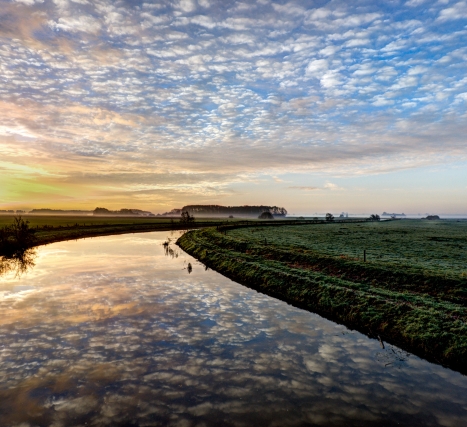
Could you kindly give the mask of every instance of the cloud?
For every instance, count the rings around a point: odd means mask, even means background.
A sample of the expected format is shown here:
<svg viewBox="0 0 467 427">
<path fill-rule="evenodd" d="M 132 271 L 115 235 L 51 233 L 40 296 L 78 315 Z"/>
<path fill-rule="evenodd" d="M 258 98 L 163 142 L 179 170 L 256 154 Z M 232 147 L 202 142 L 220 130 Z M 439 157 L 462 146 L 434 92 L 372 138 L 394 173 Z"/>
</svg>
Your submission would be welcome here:
<svg viewBox="0 0 467 427">
<path fill-rule="evenodd" d="M 410 0 L 406 2 L 405 5 L 411 7 L 417 7 L 425 3 L 428 0 Z"/>
<path fill-rule="evenodd" d="M 318 59 L 314 60 L 311 60 L 306 69 L 307 74 L 314 76 L 318 76 L 322 73 L 328 70 L 328 61 L 325 59 Z"/>
<path fill-rule="evenodd" d="M 13 0 L 17 3 L 21 3 L 26 5 L 31 6 L 35 4 L 43 3 L 45 1 L 43 0 Z"/>
<path fill-rule="evenodd" d="M 80 32 L 97 33 L 101 29 L 101 25 L 99 21 L 89 16 L 80 16 L 78 17 L 73 17 L 59 18 L 58 22 L 51 21 L 49 25 L 56 30 L 61 30 L 71 32 Z"/>
<path fill-rule="evenodd" d="M 24 0 L 28 3 L 8 2 L 0 9 L 0 100 L 0 152 L 21 168 L 37 161 L 51 173 L 46 185 L 70 185 L 70 178 L 90 182 L 89 191 L 136 192 L 140 195 L 173 191 L 197 194 L 226 194 L 247 176 L 252 180 L 255 173 L 280 176 L 288 171 L 335 171 L 356 174 L 433 164 L 445 164 L 467 155 L 461 135 L 465 135 L 465 113 L 462 108 L 467 87 L 464 70 L 467 52 L 463 43 L 465 31 L 460 20 L 453 21 L 453 15 L 462 16 L 464 2 L 435 3 L 422 14 L 414 1 L 399 5 L 401 14 L 395 15 L 377 1 L 362 8 L 341 0 L 321 9 L 299 2 L 279 3 L 233 1 L 225 8 L 212 1 L 169 1 L 144 3 L 137 7 L 127 2 L 58 0 L 41 3 Z M 128 171 L 128 185 L 122 189 L 122 171 Z"/>
<path fill-rule="evenodd" d="M 176 7 L 184 12 L 192 12 L 196 9 L 196 5 L 194 0 L 180 0 L 176 3 Z"/>
<path fill-rule="evenodd" d="M 320 188 L 321 187 L 307 186 L 290 186 L 287 188 L 292 189 L 307 191 L 310 191 L 319 190 Z"/>
<path fill-rule="evenodd" d="M 332 190 L 332 191 L 340 189 L 341 188 L 337 185 L 329 182 L 324 185 L 324 187 L 325 189 Z"/>
<path fill-rule="evenodd" d="M 459 1 L 452 6 L 441 10 L 438 16 L 437 21 L 442 21 L 440 22 L 446 21 L 462 19 L 467 19 L 467 1 Z"/>
</svg>

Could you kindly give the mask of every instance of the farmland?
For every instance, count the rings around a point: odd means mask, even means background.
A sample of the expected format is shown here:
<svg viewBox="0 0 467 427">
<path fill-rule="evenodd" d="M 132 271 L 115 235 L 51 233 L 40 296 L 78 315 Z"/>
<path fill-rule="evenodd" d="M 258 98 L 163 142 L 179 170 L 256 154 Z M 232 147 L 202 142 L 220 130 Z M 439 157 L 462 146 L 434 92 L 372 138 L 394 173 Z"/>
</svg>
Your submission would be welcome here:
<svg viewBox="0 0 467 427">
<path fill-rule="evenodd" d="M 466 372 L 467 343 L 467 222 L 403 220 L 356 224 L 338 223 L 273 227 L 252 227 L 227 230 L 225 234 L 214 229 L 197 230 L 187 233 L 179 239 L 178 244 L 186 251 L 210 267 L 239 282 L 263 292 L 315 312 L 385 341 L 389 341 L 430 360 Z"/>
<path fill-rule="evenodd" d="M 436 221 L 408 220 L 370 222 L 362 224 L 333 224 L 272 228 L 237 229 L 229 232 L 229 236 L 256 244 L 267 243 L 283 250 L 295 251 L 299 249 L 315 251 L 324 255 L 363 261 L 364 250 L 366 250 L 367 260 L 373 266 L 377 265 L 381 266 L 452 277 L 467 276 L 467 221 L 458 222 L 454 220 Z"/>
</svg>

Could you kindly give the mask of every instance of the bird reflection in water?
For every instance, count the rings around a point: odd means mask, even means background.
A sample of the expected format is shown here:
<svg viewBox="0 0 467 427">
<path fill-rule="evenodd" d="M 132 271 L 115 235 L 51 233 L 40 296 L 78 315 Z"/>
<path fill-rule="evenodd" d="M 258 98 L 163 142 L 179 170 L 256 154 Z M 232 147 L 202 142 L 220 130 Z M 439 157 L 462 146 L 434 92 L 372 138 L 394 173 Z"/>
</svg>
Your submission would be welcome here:
<svg viewBox="0 0 467 427">
<path fill-rule="evenodd" d="M 13 272 L 16 278 L 18 278 L 29 270 L 35 266 L 36 251 L 33 249 L 28 249 L 24 251 L 18 252 L 11 256 L 0 256 L 0 276 Z"/>
</svg>

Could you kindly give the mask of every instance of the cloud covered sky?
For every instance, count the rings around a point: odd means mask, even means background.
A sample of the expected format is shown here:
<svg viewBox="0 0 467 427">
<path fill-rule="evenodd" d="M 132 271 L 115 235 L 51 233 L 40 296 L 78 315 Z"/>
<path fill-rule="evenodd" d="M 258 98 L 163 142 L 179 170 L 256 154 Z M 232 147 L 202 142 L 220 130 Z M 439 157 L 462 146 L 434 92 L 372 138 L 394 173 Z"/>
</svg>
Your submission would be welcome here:
<svg viewBox="0 0 467 427">
<path fill-rule="evenodd" d="M 310 1 L 241 1 L 187 0 L 150 2 L 127 0 L 0 0 L 0 208 L 22 207 L 91 208 L 100 205 L 112 208 L 137 207 L 160 212 L 189 203 L 262 204 L 284 205 L 291 213 L 333 210 L 420 210 L 467 213 L 467 42 L 467 0 Z"/>
</svg>

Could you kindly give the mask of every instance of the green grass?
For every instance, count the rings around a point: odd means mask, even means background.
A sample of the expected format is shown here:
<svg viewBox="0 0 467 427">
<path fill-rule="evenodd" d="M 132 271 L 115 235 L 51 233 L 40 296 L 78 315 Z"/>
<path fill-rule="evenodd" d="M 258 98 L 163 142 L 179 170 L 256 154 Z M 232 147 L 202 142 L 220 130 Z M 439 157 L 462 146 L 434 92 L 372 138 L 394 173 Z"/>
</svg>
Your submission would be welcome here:
<svg viewBox="0 0 467 427">
<path fill-rule="evenodd" d="M 110 217 L 88 216 L 78 216 L 72 215 L 68 216 L 36 215 L 22 215 L 23 219 L 28 220 L 31 227 L 43 227 L 44 225 L 56 227 L 61 226 L 63 227 L 70 226 L 77 224 L 81 226 L 101 225 L 130 224 L 138 224 L 147 223 L 151 224 L 156 223 L 170 223 L 170 218 L 129 217 Z M 13 221 L 13 215 L 0 215 L 0 227 L 11 224 Z"/>
<path fill-rule="evenodd" d="M 323 224 L 295 226 L 242 228 L 228 231 L 225 235 L 213 229 L 196 230 L 185 234 L 177 242 L 183 249 L 210 267 L 243 284 L 310 310 L 374 336 L 379 335 L 385 339 L 430 360 L 467 372 L 467 279 L 463 274 L 465 266 L 465 242 L 467 224 L 453 221 L 427 222 L 406 221 L 354 224 Z M 369 251 L 368 262 L 363 262 L 363 248 Z"/>
<path fill-rule="evenodd" d="M 360 224 L 333 224 L 272 228 L 239 229 L 228 232 L 229 236 L 255 243 L 264 243 L 264 240 L 278 248 L 294 251 L 298 249 L 311 250 L 333 257 L 346 257 L 363 260 L 363 250 L 367 251 L 367 261 L 373 265 L 390 266 L 397 269 L 417 269 L 428 273 L 443 274 L 450 277 L 467 276 L 467 221 L 458 222 L 454 220 L 428 221 L 415 220 L 402 220 L 398 221 L 371 222 Z"/>
<path fill-rule="evenodd" d="M 81 238 L 115 234 L 169 230 L 174 229 L 183 229 L 187 226 L 180 223 L 178 218 L 121 217 L 77 216 L 55 216 L 25 215 L 21 217 L 29 222 L 29 226 L 34 233 L 34 246 L 37 246 L 65 240 L 73 240 Z M 214 224 L 222 224 L 223 220 L 215 219 L 203 218 L 190 225 L 190 228 L 205 227 Z M 0 229 L 13 223 L 14 215 L 0 215 Z M 7 246 L 0 255 L 7 256 L 9 253 Z"/>
</svg>

